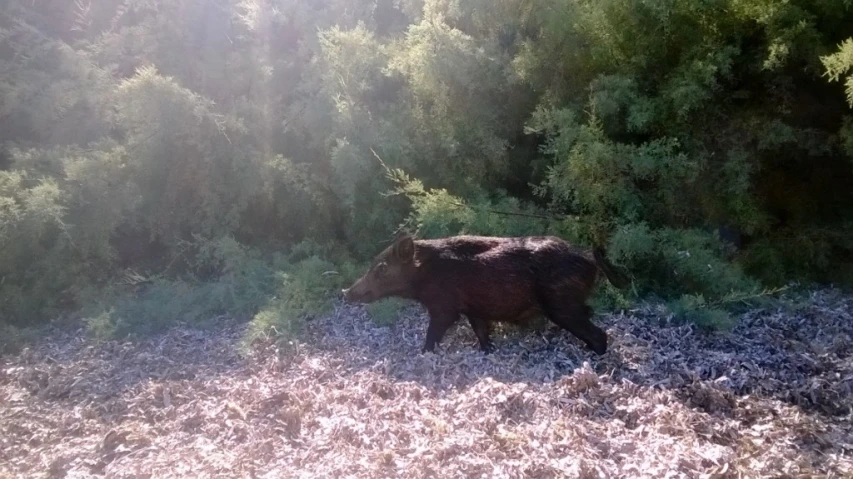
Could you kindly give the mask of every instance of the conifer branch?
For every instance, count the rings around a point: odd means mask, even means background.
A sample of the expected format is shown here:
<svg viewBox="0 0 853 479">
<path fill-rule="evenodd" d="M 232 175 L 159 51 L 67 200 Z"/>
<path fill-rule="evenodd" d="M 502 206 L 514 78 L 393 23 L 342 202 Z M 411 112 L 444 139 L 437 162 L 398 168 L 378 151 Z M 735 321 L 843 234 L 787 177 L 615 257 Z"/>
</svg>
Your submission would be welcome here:
<svg viewBox="0 0 853 479">
<path fill-rule="evenodd" d="M 573 216 L 561 216 L 545 215 L 533 213 L 516 212 L 492 209 L 473 206 L 449 199 L 448 203 L 454 206 L 465 208 L 469 208 L 475 211 L 498 215 L 509 216 L 533 218 L 556 222 L 578 218 Z M 370 149 L 373 155 L 380 163 L 385 170 L 389 177 L 396 181 L 394 173 L 374 150 L 372 147 Z M 403 193 L 403 191 L 398 191 L 393 194 Z"/>
</svg>

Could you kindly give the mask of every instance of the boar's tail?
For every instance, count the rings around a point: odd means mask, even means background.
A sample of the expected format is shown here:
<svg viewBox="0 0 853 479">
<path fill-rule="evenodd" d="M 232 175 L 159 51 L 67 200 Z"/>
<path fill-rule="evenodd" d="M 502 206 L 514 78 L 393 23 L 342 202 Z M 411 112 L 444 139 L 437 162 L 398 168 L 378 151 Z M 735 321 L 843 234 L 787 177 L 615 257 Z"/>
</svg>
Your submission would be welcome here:
<svg viewBox="0 0 853 479">
<path fill-rule="evenodd" d="M 596 263 L 599 268 L 604 274 L 612 285 L 619 289 L 626 289 L 631 283 L 630 279 L 625 274 L 621 272 L 611 263 L 607 260 L 605 250 L 600 247 L 595 247 L 593 250 L 593 255 Z"/>
</svg>

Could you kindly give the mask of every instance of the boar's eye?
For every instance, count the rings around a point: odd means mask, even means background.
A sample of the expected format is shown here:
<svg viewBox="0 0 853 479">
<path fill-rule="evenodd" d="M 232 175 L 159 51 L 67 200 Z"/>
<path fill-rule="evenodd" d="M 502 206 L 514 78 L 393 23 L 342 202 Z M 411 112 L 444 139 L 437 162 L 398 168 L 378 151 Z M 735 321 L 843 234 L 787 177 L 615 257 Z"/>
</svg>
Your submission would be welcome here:
<svg viewBox="0 0 853 479">
<path fill-rule="evenodd" d="M 376 269 L 376 274 L 379 276 L 383 276 L 386 274 L 387 270 L 387 264 L 384 262 L 377 264 Z"/>
</svg>

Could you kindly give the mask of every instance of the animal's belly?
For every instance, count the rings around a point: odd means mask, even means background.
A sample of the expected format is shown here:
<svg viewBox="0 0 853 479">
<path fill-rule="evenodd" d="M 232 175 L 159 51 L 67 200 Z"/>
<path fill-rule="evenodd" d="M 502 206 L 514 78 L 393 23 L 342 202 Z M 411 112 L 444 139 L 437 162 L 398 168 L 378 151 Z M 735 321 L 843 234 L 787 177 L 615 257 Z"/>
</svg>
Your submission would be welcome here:
<svg viewBox="0 0 853 479">
<path fill-rule="evenodd" d="M 484 271 L 479 275 L 465 283 L 470 286 L 464 290 L 461 296 L 463 313 L 469 316 L 474 316 L 486 321 L 501 322 L 522 322 L 535 315 L 539 308 L 538 297 L 534 281 L 526 271 L 504 271 L 500 272 Z"/>
<path fill-rule="evenodd" d="M 517 302 L 496 301 L 489 303 L 469 305 L 463 312 L 468 316 L 476 317 L 491 322 L 502 322 L 520 324 L 524 324 L 529 322 L 542 314 L 541 308 L 536 304 L 532 302 Z"/>
<path fill-rule="evenodd" d="M 506 322 L 521 325 L 525 325 L 542 315 L 541 309 L 535 306 L 532 306 L 528 308 L 520 311 L 512 316 L 501 319 L 497 319 L 494 321 Z"/>
</svg>

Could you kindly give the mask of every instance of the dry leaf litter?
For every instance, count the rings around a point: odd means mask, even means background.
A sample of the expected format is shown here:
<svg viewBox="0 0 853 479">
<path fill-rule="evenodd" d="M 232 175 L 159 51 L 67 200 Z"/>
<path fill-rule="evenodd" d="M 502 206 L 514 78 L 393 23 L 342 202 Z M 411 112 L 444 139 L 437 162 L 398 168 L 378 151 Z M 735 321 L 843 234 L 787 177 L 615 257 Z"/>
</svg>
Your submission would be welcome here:
<svg viewBox="0 0 853 479">
<path fill-rule="evenodd" d="M 807 306 L 798 310 L 759 310 L 743 315 L 733 333 L 708 335 L 690 326 L 670 325 L 654 306 L 597 319 L 611 337 L 610 352 L 597 358 L 567 333 L 550 328 L 532 332 L 508 331 L 495 335 L 496 353 L 484 357 L 465 321 L 449 332 L 437 354 L 420 354 L 427 319 L 419 308 L 409 308 L 392 327 L 377 326 L 360 307 L 339 307 L 332 315 L 311 321 L 305 341 L 286 345 L 260 344 L 245 358 L 236 351 L 243 326 L 223 318 L 218 329 L 175 328 L 149 341 L 92 343 L 79 331 L 57 330 L 23 353 L 1 359 L 0 373 L 0 477 L 256 477 L 260 478 L 339 477 L 604 478 L 853 477 L 853 342 L 853 298 L 834 291 L 816 292 Z"/>
</svg>

